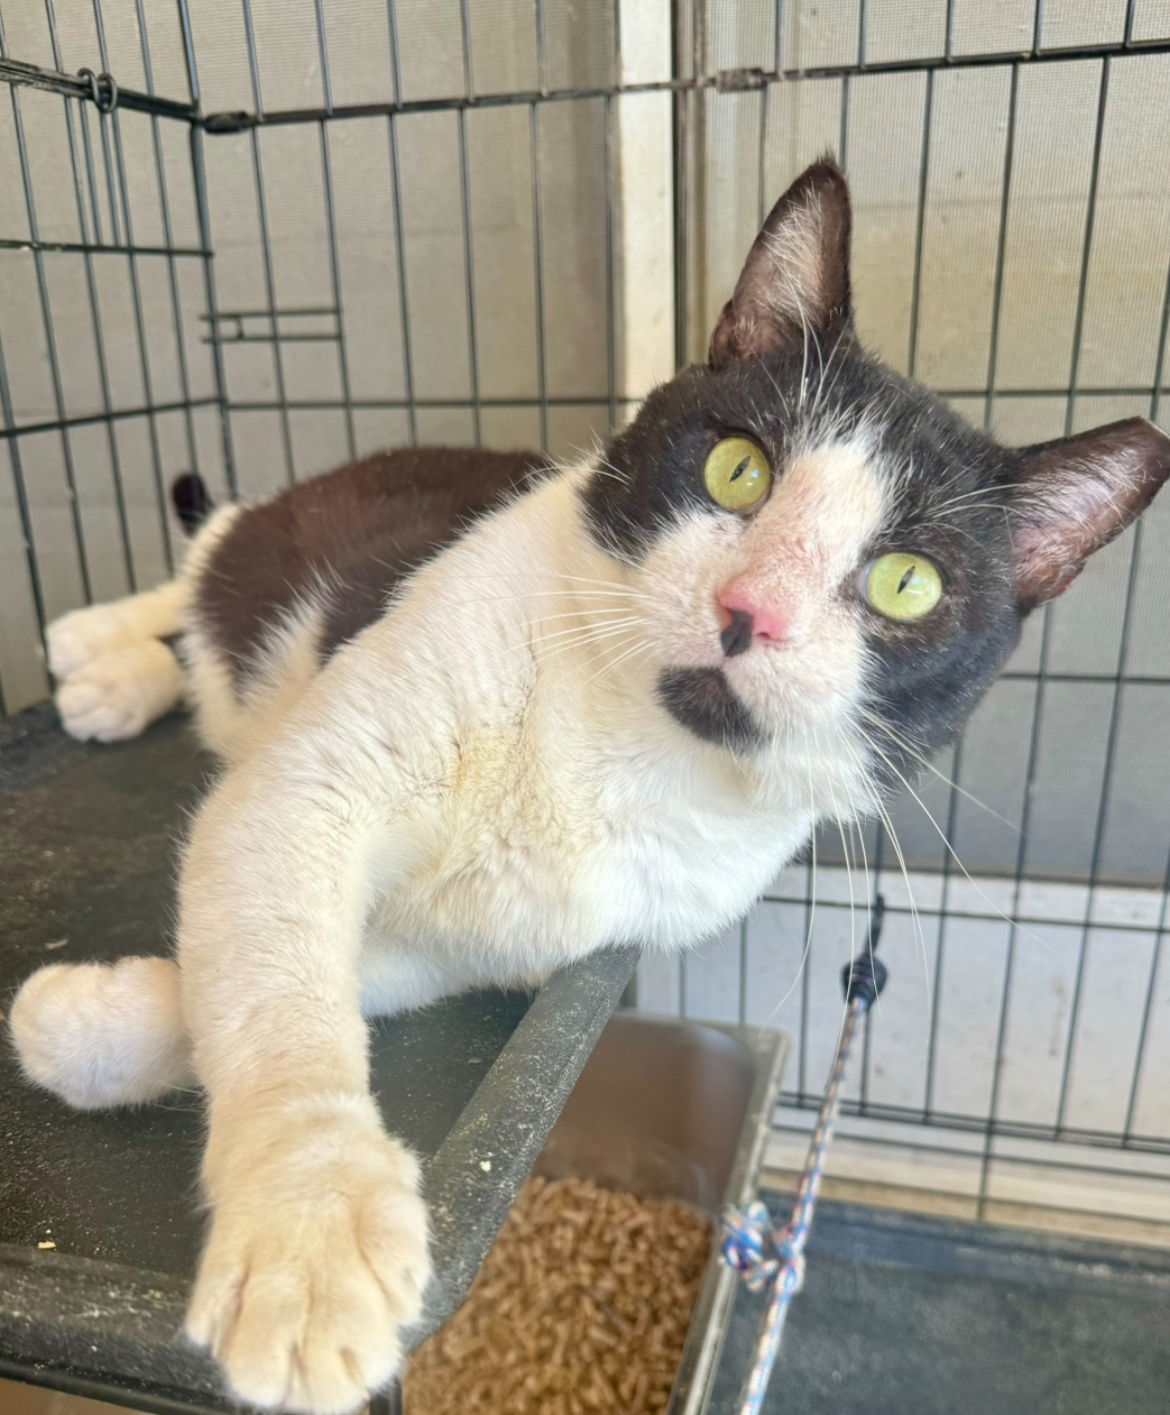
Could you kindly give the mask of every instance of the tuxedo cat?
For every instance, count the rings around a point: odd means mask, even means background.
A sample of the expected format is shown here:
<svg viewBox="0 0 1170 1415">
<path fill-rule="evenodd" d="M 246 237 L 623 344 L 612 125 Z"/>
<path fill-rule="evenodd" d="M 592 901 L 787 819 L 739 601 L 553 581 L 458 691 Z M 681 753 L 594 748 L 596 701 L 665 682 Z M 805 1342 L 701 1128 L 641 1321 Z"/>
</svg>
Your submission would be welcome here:
<svg viewBox="0 0 1170 1415">
<path fill-rule="evenodd" d="M 1030 610 L 1066 589 L 1088 558 L 1146 507 L 1170 470 L 1170 439 L 1139 418 L 1024 450 L 1001 447 L 859 346 L 850 314 L 848 193 L 839 169 L 824 160 L 802 174 L 772 210 L 712 335 L 709 358 L 651 393 L 632 423 L 580 464 L 556 468 L 540 457 L 437 449 L 390 452 L 286 491 L 264 505 L 209 508 L 197 479 L 179 485 L 179 511 L 197 529 L 180 579 L 148 594 L 66 615 L 49 630 L 50 655 L 66 730 L 104 740 L 134 735 L 187 691 L 203 738 L 228 764 L 194 823 L 182 862 L 177 958 L 43 969 L 27 981 L 12 1011 L 12 1031 L 28 1076 L 80 1107 L 143 1101 L 195 1078 L 207 1091 L 209 1130 L 203 1176 L 212 1221 L 188 1315 L 188 1334 L 216 1354 L 238 1399 L 320 1415 L 352 1410 L 398 1369 L 401 1328 L 417 1317 L 428 1275 L 427 1222 L 415 1159 L 383 1129 L 368 1087 L 366 1015 L 395 1012 L 469 986 L 529 979 L 618 940 L 677 951 L 739 918 L 822 820 L 864 815 L 918 755 L 951 740 L 1005 661 Z M 178 634 L 185 673 L 164 640 Z"/>
</svg>

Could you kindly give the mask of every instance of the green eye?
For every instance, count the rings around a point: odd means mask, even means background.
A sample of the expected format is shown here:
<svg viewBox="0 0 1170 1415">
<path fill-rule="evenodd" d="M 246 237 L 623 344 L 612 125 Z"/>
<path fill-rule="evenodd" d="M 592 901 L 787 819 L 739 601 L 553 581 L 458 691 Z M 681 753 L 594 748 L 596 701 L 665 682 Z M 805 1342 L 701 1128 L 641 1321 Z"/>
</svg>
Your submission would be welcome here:
<svg viewBox="0 0 1170 1415">
<path fill-rule="evenodd" d="M 898 621 L 909 621 L 921 619 L 933 611 L 942 597 L 943 585 L 939 569 L 927 557 L 903 552 L 884 554 L 870 562 L 862 574 L 862 586 L 864 597 L 872 608 L 887 618 Z"/>
<path fill-rule="evenodd" d="M 771 487 L 772 473 L 766 456 L 755 443 L 743 437 L 730 437 L 717 443 L 707 458 L 704 469 L 704 480 L 707 491 L 718 506 L 730 511 L 744 511 L 754 506 L 766 496 Z"/>
</svg>

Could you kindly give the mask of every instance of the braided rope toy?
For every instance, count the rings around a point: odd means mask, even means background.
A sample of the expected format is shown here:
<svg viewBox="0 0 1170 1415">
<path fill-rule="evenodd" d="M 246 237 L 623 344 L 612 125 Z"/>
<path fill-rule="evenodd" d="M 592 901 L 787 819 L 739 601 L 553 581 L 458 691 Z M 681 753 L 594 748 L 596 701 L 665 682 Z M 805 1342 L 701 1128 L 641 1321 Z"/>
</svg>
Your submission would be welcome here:
<svg viewBox="0 0 1170 1415">
<path fill-rule="evenodd" d="M 841 971 L 846 1010 L 835 1058 L 807 1155 L 790 1219 L 782 1228 L 774 1229 L 766 1206 L 757 1199 L 742 1210 L 728 1208 L 723 1217 L 722 1259 L 741 1276 L 751 1293 L 769 1293 L 767 1307 L 759 1329 L 752 1364 L 746 1376 L 735 1409 L 738 1415 L 759 1415 L 780 1344 L 789 1306 L 803 1285 L 805 1265 L 804 1254 L 823 1175 L 826 1156 L 840 1108 L 840 1091 L 858 1024 L 884 988 L 889 972 L 874 954 L 880 936 L 885 907 L 884 899 L 879 893 L 873 906 L 869 929 L 861 953 Z"/>
</svg>

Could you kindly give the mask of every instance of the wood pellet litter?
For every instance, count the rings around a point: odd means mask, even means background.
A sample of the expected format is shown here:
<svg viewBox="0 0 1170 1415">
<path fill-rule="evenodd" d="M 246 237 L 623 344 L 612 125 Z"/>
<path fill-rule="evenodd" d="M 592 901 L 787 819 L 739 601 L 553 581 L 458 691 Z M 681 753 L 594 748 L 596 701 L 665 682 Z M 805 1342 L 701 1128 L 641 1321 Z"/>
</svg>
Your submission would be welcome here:
<svg viewBox="0 0 1170 1415">
<path fill-rule="evenodd" d="M 577 1179 L 533 1179 L 525 1186 L 460 1310 L 410 1358 L 404 1386 L 405 1415 L 649 1415 L 666 1410 L 713 1234 L 709 1217 L 675 1201 L 647 1200 Z"/>
</svg>

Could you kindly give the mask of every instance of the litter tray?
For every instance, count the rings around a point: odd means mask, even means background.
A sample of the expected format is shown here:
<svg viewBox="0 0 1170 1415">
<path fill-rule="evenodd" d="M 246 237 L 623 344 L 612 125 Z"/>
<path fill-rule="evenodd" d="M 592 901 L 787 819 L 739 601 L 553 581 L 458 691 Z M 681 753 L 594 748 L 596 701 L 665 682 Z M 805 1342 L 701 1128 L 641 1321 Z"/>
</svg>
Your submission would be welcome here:
<svg viewBox="0 0 1170 1415">
<path fill-rule="evenodd" d="M 624 1012 L 610 1020 L 547 1141 L 533 1172 L 549 1179 L 580 1177 L 650 1198 L 676 1198 L 716 1216 L 728 1204 L 742 1205 L 754 1197 L 788 1043 L 780 1032 L 745 1027 L 690 1024 Z M 735 1290 L 736 1276 L 720 1262 L 716 1237 L 697 1298 L 667 1415 L 700 1415 L 709 1408 L 712 1383 L 727 1332 Z"/>
</svg>

